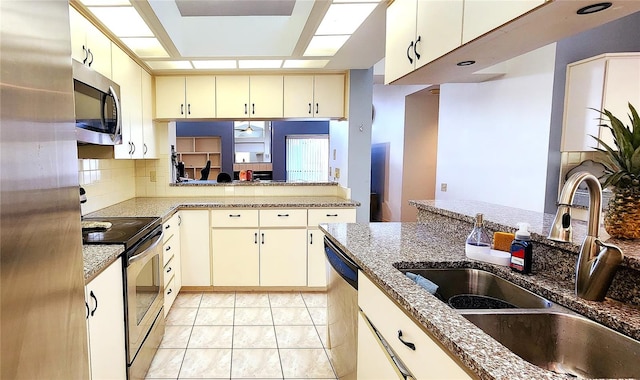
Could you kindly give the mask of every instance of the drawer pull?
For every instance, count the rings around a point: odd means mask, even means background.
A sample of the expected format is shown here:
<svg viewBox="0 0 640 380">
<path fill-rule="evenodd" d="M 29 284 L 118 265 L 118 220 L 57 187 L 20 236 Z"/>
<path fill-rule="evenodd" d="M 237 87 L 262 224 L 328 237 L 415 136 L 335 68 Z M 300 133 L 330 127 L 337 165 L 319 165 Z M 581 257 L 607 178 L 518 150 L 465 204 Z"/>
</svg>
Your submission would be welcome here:
<svg viewBox="0 0 640 380">
<path fill-rule="evenodd" d="M 238 218 L 242 216 L 239 214 L 229 214 L 229 217 L 232 218 Z"/>
<path fill-rule="evenodd" d="M 326 214 L 327 217 L 336 217 L 339 215 L 337 214 Z"/>
<path fill-rule="evenodd" d="M 398 330 L 398 339 L 405 345 L 409 348 L 415 351 L 416 349 L 415 344 L 410 342 L 405 341 L 402 337 L 403 335 L 401 330 Z"/>
<path fill-rule="evenodd" d="M 289 214 L 277 214 L 278 217 L 289 217 Z"/>
<path fill-rule="evenodd" d="M 264 233 L 261 233 L 261 244 L 264 244 L 265 242 L 264 237 Z"/>
<path fill-rule="evenodd" d="M 172 267 L 168 267 L 168 270 L 167 268 L 166 273 L 170 273 L 172 269 Z"/>
<path fill-rule="evenodd" d="M 165 248 L 166 253 L 167 252 L 170 251 L 171 247 L 172 246 L 167 246 L 167 248 Z"/>
<path fill-rule="evenodd" d="M 170 227 L 170 226 L 168 223 L 165 227 L 165 229 L 169 229 Z"/>
<path fill-rule="evenodd" d="M 258 243 L 257 239 L 258 241 L 257 235 L 259 234 L 255 233 L 254 234 L 254 244 L 257 244 Z"/>
<path fill-rule="evenodd" d="M 167 290 L 167 295 L 170 295 L 172 293 L 172 289 L 170 287 L 168 291 Z"/>
</svg>

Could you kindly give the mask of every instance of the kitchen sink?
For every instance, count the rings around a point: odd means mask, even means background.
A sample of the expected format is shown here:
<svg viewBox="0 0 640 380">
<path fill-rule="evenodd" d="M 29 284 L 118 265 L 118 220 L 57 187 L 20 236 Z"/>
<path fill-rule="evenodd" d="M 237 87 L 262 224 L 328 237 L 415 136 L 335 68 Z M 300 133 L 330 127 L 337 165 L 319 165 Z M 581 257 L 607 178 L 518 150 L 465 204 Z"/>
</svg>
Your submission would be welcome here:
<svg viewBox="0 0 640 380">
<path fill-rule="evenodd" d="M 533 309 L 545 309 L 554 306 L 551 302 L 519 286 L 501 278 L 489 272 L 473 269 L 455 268 L 457 269 L 400 269 L 402 273 L 410 272 L 420 275 L 439 286 L 435 296 L 456 309 L 514 309 L 518 308 Z"/>
<path fill-rule="evenodd" d="M 542 368 L 560 373 L 589 378 L 640 378 L 640 342 L 625 336 L 611 329 L 578 315 L 549 312 L 542 313 L 529 311 L 518 313 L 461 313 L 464 317 L 523 359 Z"/>
</svg>

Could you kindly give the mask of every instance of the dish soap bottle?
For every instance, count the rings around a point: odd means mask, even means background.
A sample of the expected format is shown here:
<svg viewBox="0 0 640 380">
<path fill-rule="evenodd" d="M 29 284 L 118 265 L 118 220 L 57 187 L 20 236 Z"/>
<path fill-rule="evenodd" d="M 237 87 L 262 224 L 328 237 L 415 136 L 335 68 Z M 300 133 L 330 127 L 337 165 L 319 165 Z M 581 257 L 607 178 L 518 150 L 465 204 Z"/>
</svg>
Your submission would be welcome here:
<svg viewBox="0 0 640 380">
<path fill-rule="evenodd" d="M 511 255 L 510 266 L 513 271 L 519 272 L 525 274 L 529 274 L 531 273 L 533 257 L 532 253 L 533 247 L 531 240 L 530 233 L 528 230 L 530 224 L 521 222 L 522 223 L 518 223 L 518 230 L 515 234 L 515 238 L 511 244 L 510 251 Z"/>
<path fill-rule="evenodd" d="M 476 214 L 474 228 L 466 240 L 465 249 L 465 253 L 467 257 L 475 259 L 481 259 L 486 255 L 490 255 L 491 243 L 491 238 L 483 223 L 483 214 L 480 213 Z"/>
</svg>

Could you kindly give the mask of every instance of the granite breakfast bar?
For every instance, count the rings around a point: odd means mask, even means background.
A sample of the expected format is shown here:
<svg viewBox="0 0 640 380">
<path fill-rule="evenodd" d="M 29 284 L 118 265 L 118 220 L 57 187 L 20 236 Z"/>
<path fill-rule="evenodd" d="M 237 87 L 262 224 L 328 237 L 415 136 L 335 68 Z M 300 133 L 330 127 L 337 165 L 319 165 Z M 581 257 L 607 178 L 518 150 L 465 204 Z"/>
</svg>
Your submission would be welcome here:
<svg viewBox="0 0 640 380">
<path fill-rule="evenodd" d="M 577 244 L 544 245 L 545 214 L 536 213 L 478 202 L 430 201 L 411 202 L 419 209 L 418 223 L 336 224 L 321 226 L 328 238 L 340 248 L 360 266 L 363 273 L 394 301 L 405 313 L 409 315 L 473 376 L 484 379 L 561 379 L 567 376 L 542 369 L 520 358 L 467 320 L 462 315 L 410 280 L 398 269 L 423 268 L 471 268 L 484 270 L 495 274 L 636 340 L 640 340 L 640 307 L 637 299 L 640 277 L 637 243 L 621 242 L 629 254 L 619 269 L 619 273 L 604 302 L 585 301 L 576 297 L 573 291 L 572 273 L 575 266 Z M 508 268 L 469 259 L 464 255 L 464 244 L 476 212 L 485 212 L 485 222 L 492 231 L 513 231 L 516 222 L 526 221 L 532 224 L 534 235 L 534 272 L 531 276 L 514 273 Z M 576 226 L 576 240 L 580 235 L 585 226 Z"/>
</svg>

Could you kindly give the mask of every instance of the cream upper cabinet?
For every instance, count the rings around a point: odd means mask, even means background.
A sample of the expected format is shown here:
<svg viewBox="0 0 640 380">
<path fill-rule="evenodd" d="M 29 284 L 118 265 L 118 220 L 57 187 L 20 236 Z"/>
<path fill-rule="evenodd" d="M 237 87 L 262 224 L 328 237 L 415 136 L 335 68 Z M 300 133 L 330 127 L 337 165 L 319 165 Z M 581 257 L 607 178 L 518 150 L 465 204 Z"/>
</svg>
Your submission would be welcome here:
<svg viewBox="0 0 640 380">
<path fill-rule="evenodd" d="M 155 78 L 156 84 L 156 119 L 216 118 L 216 76 L 160 76 Z"/>
<path fill-rule="evenodd" d="M 333 118 L 340 118 L 344 117 L 344 108 L 345 76 L 342 74 L 332 74 L 330 75 L 295 75 L 285 76 L 284 81 L 284 117 L 288 118 L 297 117 L 310 118 L 310 117 Z"/>
<path fill-rule="evenodd" d="M 250 76 L 229 76 L 222 76 L 218 77 L 216 89 L 216 110 L 218 118 L 249 118 L 249 104 Z"/>
<path fill-rule="evenodd" d="M 114 146 L 114 154 L 115 158 L 143 158 L 144 149 L 143 132 L 142 87 L 142 69 L 125 53 L 119 48 L 114 46 L 112 63 L 113 71 L 113 80 L 120 85 L 120 102 L 122 109 L 122 136 L 123 140 L 122 144 Z"/>
<path fill-rule="evenodd" d="M 70 20 L 72 51 L 72 58 L 92 68 L 107 77 L 112 78 L 111 49 L 111 41 L 77 11 L 72 7 L 70 7 Z"/>
<path fill-rule="evenodd" d="M 216 109 L 218 118 L 278 118 L 282 117 L 283 101 L 283 75 L 262 75 L 258 76 L 219 76 L 216 89 L 217 103 Z"/>
<path fill-rule="evenodd" d="M 153 98 L 152 79 L 151 75 L 144 70 L 141 69 L 142 81 L 142 108 L 143 142 L 143 158 L 147 159 L 158 158 L 156 135 L 153 122 Z"/>
<path fill-rule="evenodd" d="M 461 45 L 463 8 L 463 0 L 407 0 L 393 2 L 387 10 L 386 26 L 385 81 L 387 83 L 399 78 L 454 49 Z"/>
<path fill-rule="evenodd" d="M 462 44 L 466 43 L 520 16 L 545 2 L 545 0 L 521 0 L 515 1 L 493 0 L 464 0 L 464 12 L 462 34 Z"/>
<path fill-rule="evenodd" d="M 598 110 L 609 110 L 624 123 L 628 125 L 629 102 L 637 107 L 640 102 L 640 53 L 617 53 L 601 55 L 573 63 L 567 66 L 561 151 L 590 151 L 599 144 L 591 136 L 597 136 L 615 150 L 612 134 L 608 128 L 599 126 L 602 122 Z M 608 118 L 603 120 L 608 124 Z"/>
<path fill-rule="evenodd" d="M 182 286 L 211 286 L 211 266 L 209 230 L 209 210 L 181 210 L 181 226 L 180 230 L 181 246 L 181 264 Z"/>
<path fill-rule="evenodd" d="M 119 258 L 85 286 L 86 301 L 88 313 L 87 320 L 89 335 L 89 351 L 91 367 L 91 379 L 126 379 L 125 334 L 122 264 L 121 258 Z"/>
</svg>

